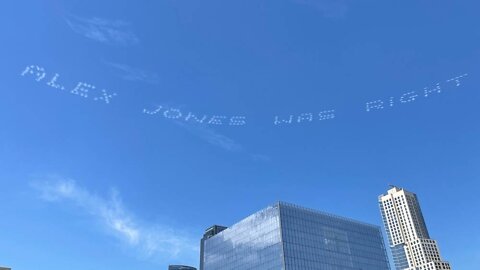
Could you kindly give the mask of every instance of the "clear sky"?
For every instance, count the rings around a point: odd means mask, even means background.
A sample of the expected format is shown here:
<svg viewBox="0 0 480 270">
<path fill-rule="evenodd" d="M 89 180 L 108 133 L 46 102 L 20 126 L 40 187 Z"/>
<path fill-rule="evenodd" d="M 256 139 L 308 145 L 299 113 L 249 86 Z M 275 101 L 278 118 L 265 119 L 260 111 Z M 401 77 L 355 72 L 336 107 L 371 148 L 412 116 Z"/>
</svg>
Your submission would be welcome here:
<svg viewBox="0 0 480 270">
<path fill-rule="evenodd" d="M 381 225 L 377 196 L 394 184 L 418 193 L 431 236 L 439 241 L 441 253 L 457 269 L 477 269 L 480 264 L 480 227 L 478 191 L 480 187 L 480 79 L 480 5 L 479 1 L 281 0 L 204 1 L 196 0 L 122 1 L 11 0 L 2 2 L 0 13 L 1 44 L 0 55 L 0 263 L 18 270 L 163 269 L 170 263 L 198 265 L 198 243 L 204 229 L 213 224 L 230 225 L 261 208 L 281 200 Z"/>
</svg>

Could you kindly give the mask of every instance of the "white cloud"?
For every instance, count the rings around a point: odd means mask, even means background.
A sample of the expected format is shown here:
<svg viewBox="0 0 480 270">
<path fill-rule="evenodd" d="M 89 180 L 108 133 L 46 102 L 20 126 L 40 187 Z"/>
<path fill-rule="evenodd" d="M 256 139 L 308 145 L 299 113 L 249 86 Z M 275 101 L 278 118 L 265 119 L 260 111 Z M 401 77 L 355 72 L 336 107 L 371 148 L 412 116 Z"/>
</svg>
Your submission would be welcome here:
<svg viewBox="0 0 480 270">
<path fill-rule="evenodd" d="M 139 39 L 133 32 L 129 23 L 118 20 L 110 20 L 99 18 L 86 18 L 70 15 L 64 19 L 71 29 L 75 32 L 87 38 L 103 43 L 117 45 L 134 45 L 139 43 Z"/>
<path fill-rule="evenodd" d="M 196 263 L 198 256 L 198 241 L 189 236 L 170 227 L 158 224 L 153 224 L 147 225 L 141 222 L 130 213 L 126 209 L 123 205 L 119 193 L 113 189 L 108 197 L 102 197 L 76 184 L 74 180 L 57 177 L 53 179 L 50 177 L 48 181 L 38 182 L 32 183 L 32 187 L 40 193 L 40 197 L 44 200 L 53 203 L 70 202 L 80 209 L 87 213 L 106 228 L 108 232 L 124 242 L 127 246 L 135 250 L 139 256 L 145 259 L 150 259 L 154 261 L 160 261 L 180 259 L 187 262 Z"/>
<path fill-rule="evenodd" d="M 173 123 L 193 135 L 208 143 L 213 146 L 217 147 L 229 152 L 248 154 L 252 160 L 256 162 L 268 162 L 272 160 L 269 156 L 261 154 L 251 154 L 245 149 L 243 145 L 239 143 L 235 140 L 227 136 L 222 134 L 213 128 L 214 125 L 207 124 L 206 122 L 200 122 L 188 121 L 183 118 L 178 118 L 174 119 L 168 119 Z M 149 114 L 154 115 L 158 113 L 166 115 L 161 111 L 170 110 L 182 112 L 184 106 L 172 106 L 168 104 L 163 104 L 161 105 L 157 105 L 156 108 L 157 109 L 149 110 L 144 109 L 144 114 L 146 110 Z"/>
<path fill-rule="evenodd" d="M 105 61 L 105 64 L 111 67 L 120 72 L 119 76 L 125 80 L 132 81 L 142 82 L 152 84 L 158 84 L 160 79 L 158 75 L 155 73 L 147 71 L 124 64 L 109 62 Z"/>
<path fill-rule="evenodd" d="M 234 140 L 224 135 L 219 133 L 213 129 L 203 124 L 186 123 L 179 121 L 174 121 L 177 125 L 181 127 L 204 140 L 210 144 L 221 148 L 228 151 L 235 152 L 243 152 L 244 148 L 238 143 Z"/>
<path fill-rule="evenodd" d="M 272 160 L 269 156 L 262 154 L 249 154 L 247 150 L 239 143 L 233 139 L 229 137 L 218 132 L 214 129 L 205 124 L 204 124 L 174 120 L 173 123 L 188 131 L 193 135 L 198 137 L 208 143 L 216 147 L 218 147 L 226 151 L 238 153 L 244 153 L 248 154 L 253 161 L 258 162 L 269 162 Z"/>
</svg>

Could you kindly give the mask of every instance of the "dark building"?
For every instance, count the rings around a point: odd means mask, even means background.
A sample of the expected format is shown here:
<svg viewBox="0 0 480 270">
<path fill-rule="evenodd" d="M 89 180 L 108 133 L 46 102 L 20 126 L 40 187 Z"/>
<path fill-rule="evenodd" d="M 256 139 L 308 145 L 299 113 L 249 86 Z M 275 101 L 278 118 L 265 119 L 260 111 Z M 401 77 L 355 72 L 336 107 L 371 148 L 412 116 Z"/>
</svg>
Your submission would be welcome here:
<svg viewBox="0 0 480 270">
<path fill-rule="evenodd" d="M 178 265 L 170 265 L 168 269 L 169 270 L 198 270 L 195 268 L 190 266 Z"/>
<path fill-rule="evenodd" d="M 202 244 L 202 270 L 240 270 L 244 269 L 253 270 L 390 270 L 389 264 L 380 227 L 318 211 L 305 208 L 285 203 L 277 203 L 262 210 L 219 232 L 209 234 Z"/>
<path fill-rule="evenodd" d="M 204 246 L 205 240 L 206 240 L 212 237 L 226 229 L 227 229 L 227 227 L 218 225 L 214 225 L 205 230 L 205 232 L 201 240 L 200 247 L 200 270 L 203 270 L 204 268 Z"/>
</svg>

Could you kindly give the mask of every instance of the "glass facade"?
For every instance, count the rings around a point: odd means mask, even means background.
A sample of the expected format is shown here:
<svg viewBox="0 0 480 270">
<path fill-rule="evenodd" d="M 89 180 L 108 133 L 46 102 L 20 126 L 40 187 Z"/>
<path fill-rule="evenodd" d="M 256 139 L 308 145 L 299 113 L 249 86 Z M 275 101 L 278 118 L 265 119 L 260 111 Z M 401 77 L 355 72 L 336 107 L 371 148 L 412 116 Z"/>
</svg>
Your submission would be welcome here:
<svg viewBox="0 0 480 270">
<path fill-rule="evenodd" d="M 283 203 L 280 206 L 280 215 L 285 256 L 286 270 L 304 270 L 308 269 L 315 270 L 389 270 L 389 265 L 382 235 L 379 227 L 377 227 L 332 215 Z"/>
<path fill-rule="evenodd" d="M 204 262 L 203 266 L 205 270 L 242 270 L 247 269 L 276 270 L 283 269 L 282 244 L 280 230 L 280 221 L 279 206 L 275 205 L 260 211 L 250 216 L 229 228 L 204 241 Z"/>
<path fill-rule="evenodd" d="M 378 227 L 285 203 L 279 203 L 256 213 L 209 239 L 205 241 L 205 255 L 204 270 L 390 270 L 381 232 Z"/>
<path fill-rule="evenodd" d="M 396 269 L 407 269 L 409 266 L 407 257 L 405 251 L 405 246 L 404 244 L 401 244 L 391 247 L 392 256 L 395 266 Z"/>
<path fill-rule="evenodd" d="M 206 240 L 214 236 L 224 230 L 228 228 L 227 227 L 219 225 L 214 225 L 205 230 L 205 232 L 200 242 L 200 270 L 204 270 L 204 246 L 205 240 Z"/>
</svg>

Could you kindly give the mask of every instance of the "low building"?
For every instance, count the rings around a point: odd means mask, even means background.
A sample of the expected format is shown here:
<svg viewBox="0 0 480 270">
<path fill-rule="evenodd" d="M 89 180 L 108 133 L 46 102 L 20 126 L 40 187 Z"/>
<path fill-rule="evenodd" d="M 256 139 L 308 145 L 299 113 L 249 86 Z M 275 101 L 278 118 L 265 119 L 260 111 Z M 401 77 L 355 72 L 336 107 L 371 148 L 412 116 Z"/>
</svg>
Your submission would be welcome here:
<svg viewBox="0 0 480 270">
<path fill-rule="evenodd" d="M 168 269 L 169 270 L 198 270 L 195 268 L 190 266 L 180 265 L 170 265 Z"/>
</svg>

